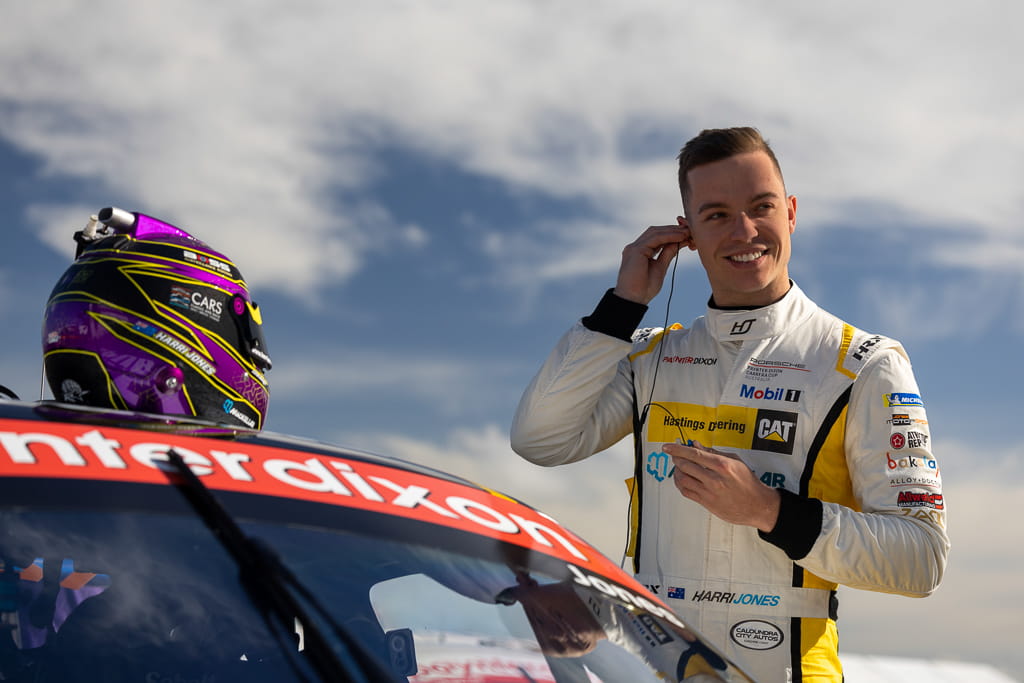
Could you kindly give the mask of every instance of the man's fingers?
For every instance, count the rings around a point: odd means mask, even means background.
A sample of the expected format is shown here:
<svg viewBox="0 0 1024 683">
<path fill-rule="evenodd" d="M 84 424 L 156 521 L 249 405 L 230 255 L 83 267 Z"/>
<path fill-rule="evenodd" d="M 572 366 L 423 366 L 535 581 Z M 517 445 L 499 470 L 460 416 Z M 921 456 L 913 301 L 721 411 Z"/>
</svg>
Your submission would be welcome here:
<svg viewBox="0 0 1024 683">
<path fill-rule="evenodd" d="M 668 270 L 674 258 L 678 255 L 679 249 L 678 244 L 670 244 L 662 247 L 660 253 L 656 254 L 651 260 L 652 267 L 658 272 L 659 276 L 664 277 Z"/>
<path fill-rule="evenodd" d="M 681 246 L 690 242 L 689 231 L 675 227 L 665 231 L 663 226 L 652 226 L 634 242 L 627 245 L 623 250 L 623 257 L 628 258 L 640 256 L 646 259 L 657 261 L 666 256 L 670 259 L 677 254 Z"/>
<path fill-rule="evenodd" d="M 684 243 L 690 240 L 690 228 L 676 225 L 649 226 L 633 244 L 639 246 L 656 250 L 660 249 L 669 244 L 679 244 Z"/>
<path fill-rule="evenodd" d="M 678 253 L 681 245 L 687 243 L 690 238 L 689 229 L 678 225 L 649 226 L 636 240 L 624 247 L 618 276 L 614 293 L 625 299 L 644 304 L 649 303 L 660 290 L 669 265 Z"/>
<path fill-rule="evenodd" d="M 694 442 L 694 445 L 690 446 L 679 443 L 666 443 L 662 445 L 662 450 L 673 458 L 684 458 L 695 463 L 699 462 L 701 455 L 699 443 Z"/>
</svg>

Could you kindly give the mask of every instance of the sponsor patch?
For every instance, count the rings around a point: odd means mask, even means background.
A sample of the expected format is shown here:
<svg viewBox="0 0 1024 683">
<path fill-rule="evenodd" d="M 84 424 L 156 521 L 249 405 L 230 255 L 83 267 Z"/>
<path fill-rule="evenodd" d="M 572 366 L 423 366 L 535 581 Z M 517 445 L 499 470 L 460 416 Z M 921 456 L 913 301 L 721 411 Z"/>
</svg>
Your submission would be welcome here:
<svg viewBox="0 0 1024 683">
<path fill-rule="evenodd" d="M 918 448 L 927 447 L 929 438 L 928 434 L 916 431 L 908 431 L 906 435 L 907 439 L 907 446 L 910 448 Z"/>
<path fill-rule="evenodd" d="M 941 485 L 938 477 L 934 474 L 928 475 L 910 474 L 904 475 L 890 475 L 889 485 L 891 488 L 908 487 L 922 487 L 937 488 Z"/>
<path fill-rule="evenodd" d="M 648 427 L 647 441 L 657 444 L 679 440 L 689 445 L 692 441 L 698 441 L 706 446 L 740 448 L 750 448 L 751 434 L 756 413 L 755 408 L 724 405 L 715 407 L 669 402 L 659 402 L 652 405 Z"/>
<path fill-rule="evenodd" d="M 886 407 L 923 407 L 924 405 L 920 395 L 915 393 L 896 392 L 894 393 L 883 394 L 883 402 Z"/>
<path fill-rule="evenodd" d="M 902 491 L 898 493 L 897 506 L 903 508 L 927 507 L 938 510 L 944 509 L 944 503 L 942 493 L 936 493 L 905 491 Z"/>
<path fill-rule="evenodd" d="M 756 417 L 754 434 L 751 447 L 755 449 L 790 455 L 793 451 L 796 438 L 796 429 L 798 417 L 797 413 L 768 410 L 759 410 Z"/>
<path fill-rule="evenodd" d="M 189 299 L 191 291 L 184 287 L 176 285 L 171 287 L 169 301 L 170 305 L 180 308 L 189 309 Z"/>
<path fill-rule="evenodd" d="M 208 295 L 201 291 L 192 289 L 179 285 L 171 285 L 169 304 L 180 309 L 201 315 L 216 322 L 220 321 L 223 310 L 223 302 L 220 298 Z"/>
<path fill-rule="evenodd" d="M 799 402 L 802 392 L 803 391 L 779 387 L 759 387 L 742 384 L 740 392 L 740 398 L 759 400 L 774 401 Z"/>
<path fill-rule="evenodd" d="M 860 344 L 852 355 L 853 358 L 859 361 L 864 360 L 872 351 L 873 347 L 882 341 L 882 337 L 877 335 L 871 337 Z"/>
<path fill-rule="evenodd" d="M 730 638 L 741 647 L 753 650 L 767 650 L 775 648 L 784 641 L 784 634 L 780 628 L 768 622 L 760 620 L 746 620 L 733 625 L 730 631 Z"/>
<path fill-rule="evenodd" d="M 805 364 L 779 360 L 767 359 L 751 358 L 745 370 L 745 375 L 748 379 L 757 380 L 771 380 L 788 371 L 811 372 Z"/>
<path fill-rule="evenodd" d="M 651 453 L 648 456 L 645 471 L 652 476 L 659 482 L 663 481 L 672 475 L 674 468 L 670 456 L 663 452 Z"/>
<path fill-rule="evenodd" d="M 652 405 L 647 431 L 646 441 L 657 446 L 663 443 L 679 440 L 687 444 L 699 441 L 702 445 L 721 448 L 755 449 L 789 455 L 793 453 L 797 437 L 798 414 L 794 412 L 760 409 L 752 407 L 724 405 L 710 407 L 683 403 L 659 402 Z M 657 456 L 648 456 L 648 465 Z M 667 469 L 662 468 L 667 476 Z"/>
<path fill-rule="evenodd" d="M 747 319 L 734 323 L 731 328 L 729 334 L 731 336 L 743 335 L 748 333 L 757 319 Z"/>
<path fill-rule="evenodd" d="M 887 453 L 887 466 L 890 471 L 909 470 L 930 470 L 937 474 L 938 468 L 936 460 L 915 455 L 908 455 L 899 457 L 894 459 L 891 453 Z"/>
<path fill-rule="evenodd" d="M 785 488 L 785 475 L 777 472 L 766 472 L 760 477 L 760 481 L 772 488 Z"/>
<path fill-rule="evenodd" d="M 238 408 L 233 400 L 226 398 L 222 405 L 224 412 L 238 419 L 250 428 L 256 428 L 256 421 L 250 416 L 246 414 Z"/>
<path fill-rule="evenodd" d="M 689 365 L 708 366 L 712 366 L 716 365 L 718 359 L 714 357 L 674 356 L 665 356 L 661 359 L 663 363 Z"/>
<path fill-rule="evenodd" d="M 196 265 L 217 271 L 228 276 L 232 275 L 230 265 L 214 257 L 201 253 L 190 250 L 183 250 L 182 255 L 184 260 Z"/>
</svg>

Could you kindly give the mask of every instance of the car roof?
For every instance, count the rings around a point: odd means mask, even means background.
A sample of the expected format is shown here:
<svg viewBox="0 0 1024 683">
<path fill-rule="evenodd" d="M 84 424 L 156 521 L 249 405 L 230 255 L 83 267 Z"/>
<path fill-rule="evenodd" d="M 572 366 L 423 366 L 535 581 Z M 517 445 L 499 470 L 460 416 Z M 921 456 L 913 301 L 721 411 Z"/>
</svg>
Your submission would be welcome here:
<svg viewBox="0 0 1024 683">
<path fill-rule="evenodd" d="M 62 422 L 138 430 L 189 437 L 200 437 L 345 457 L 425 474 L 485 490 L 491 490 L 476 483 L 448 472 L 392 456 L 324 442 L 319 440 L 265 430 L 257 430 L 223 424 L 185 416 L 170 416 L 106 409 L 49 401 L 32 402 L 0 400 L 0 418 L 49 422 Z"/>
<path fill-rule="evenodd" d="M 63 485 L 42 487 L 52 499 L 62 495 L 64 500 L 89 498 L 78 493 L 67 495 L 68 490 L 114 484 L 136 488 L 138 484 L 168 488 L 175 483 L 166 462 L 169 448 L 177 451 L 208 488 L 228 497 L 237 494 L 326 505 L 367 513 L 377 513 L 461 531 L 537 551 L 613 579 L 633 590 L 645 591 L 633 578 L 589 543 L 527 503 L 449 473 L 397 458 L 272 432 L 262 432 L 191 419 L 96 409 L 52 402 L 29 403 L 0 401 L 0 483 L 33 479 Z"/>
</svg>

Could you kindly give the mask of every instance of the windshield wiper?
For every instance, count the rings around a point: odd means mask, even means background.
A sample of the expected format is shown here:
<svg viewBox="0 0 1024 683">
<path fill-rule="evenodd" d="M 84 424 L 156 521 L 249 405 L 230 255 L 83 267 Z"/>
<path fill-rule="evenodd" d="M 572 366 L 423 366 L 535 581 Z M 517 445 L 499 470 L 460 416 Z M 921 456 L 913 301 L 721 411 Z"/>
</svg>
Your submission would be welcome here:
<svg viewBox="0 0 1024 683">
<path fill-rule="evenodd" d="M 396 679 L 394 673 L 387 669 L 352 636 L 344 631 L 267 545 L 245 534 L 237 523 L 174 449 L 168 449 L 168 461 L 182 480 L 170 479 L 180 490 L 202 520 L 238 565 L 240 581 L 250 599 L 260 612 L 271 631 L 275 632 L 271 619 L 275 619 L 284 633 L 292 633 L 296 621 L 301 625 L 304 643 L 303 654 L 323 682 L 345 681 L 372 683 Z M 334 650 L 315 621 L 292 591 L 297 592 L 331 628 L 332 632 L 342 647 L 340 652 Z M 293 667 L 297 646 L 278 637 Z"/>
</svg>

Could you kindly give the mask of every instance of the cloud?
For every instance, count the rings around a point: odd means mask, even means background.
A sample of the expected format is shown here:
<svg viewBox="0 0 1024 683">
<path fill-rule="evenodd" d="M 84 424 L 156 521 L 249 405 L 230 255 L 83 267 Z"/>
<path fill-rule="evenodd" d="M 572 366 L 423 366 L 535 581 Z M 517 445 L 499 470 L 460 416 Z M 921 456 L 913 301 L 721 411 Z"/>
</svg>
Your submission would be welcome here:
<svg viewBox="0 0 1024 683">
<path fill-rule="evenodd" d="M 303 347 L 298 354 L 275 357 L 275 362 L 282 370 L 281 374 L 271 374 L 272 394 L 276 405 L 304 406 L 351 402 L 362 405 L 387 405 L 393 410 L 408 409 L 421 413 L 448 416 L 461 415 L 484 404 L 502 399 L 482 391 L 482 387 L 492 386 L 511 369 L 495 366 L 486 359 L 461 358 L 453 355 L 433 354 L 423 350 L 408 353 L 356 347 L 346 348 L 336 345 L 329 347 Z"/>
<path fill-rule="evenodd" d="M 965 273 L 962 267 L 947 273 L 942 278 L 928 277 L 915 278 L 906 271 L 895 270 L 888 278 L 874 278 L 863 281 L 858 288 L 861 301 L 878 315 L 881 327 L 888 334 L 905 342 L 922 342 L 951 338 L 978 340 L 985 337 L 994 324 L 1007 318 L 1007 313 L 1024 293 L 1024 281 L 1020 276 L 997 270 L 989 274 Z"/>
<path fill-rule="evenodd" d="M 346 202 L 342 212 L 332 205 L 328 191 L 360 186 L 365 163 L 360 155 L 345 151 L 351 143 L 338 130 L 325 142 L 326 122 L 319 119 L 325 102 L 306 90 L 314 86 L 309 77 L 291 80 L 277 68 L 281 83 L 266 80 L 276 71 L 264 58 L 286 46 L 259 41 L 268 28 L 245 13 L 226 13 L 197 4 L 137 6 L 109 1 L 84 12 L 69 5 L 56 5 L 34 12 L 21 11 L 20 41 L 12 41 L 1 57 L 14 75 L 0 89 L 6 115 L 1 131 L 11 142 L 43 159 L 44 177 L 71 177 L 98 186 L 93 193 L 133 198 L 139 209 L 184 226 L 255 271 L 257 279 L 281 285 L 298 297 L 325 282 L 350 278 L 371 245 L 365 226 L 373 224 L 376 238 L 401 241 L 408 230 L 392 223 L 388 210 L 360 197 Z M 60 248 L 66 239 L 66 226 L 49 219 L 67 212 L 65 207 L 42 206 L 30 211 L 50 243 Z M 119 36 L 82 52 L 79 36 Z M 45 52 L 38 43 L 47 34 Z"/>
<path fill-rule="evenodd" d="M 560 221 L 540 221 L 528 231 L 518 232 L 495 231 L 488 234 L 483 250 L 495 260 L 494 281 L 512 283 L 522 288 L 535 289 L 540 284 L 569 280 L 602 272 L 615 272 L 619 264 L 620 254 L 625 243 L 634 239 L 622 226 L 594 220 L 571 219 Z"/>
<path fill-rule="evenodd" d="M 991 257 L 1024 248 L 1013 223 L 1021 202 L 1024 142 L 1014 131 L 1023 95 L 1003 86 L 1023 53 L 1012 31 L 1024 9 L 1004 2 L 990 15 L 968 3 L 947 4 L 941 13 L 921 1 L 895 7 L 869 2 L 841 15 L 793 2 L 759 9 L 733 1 L 698 8 L 660 3 L 519 3 L 497 7 L 468 2 L 368 4 L 313 2 L 285 10 L 271 2 L 250 3 L 245 12 L 198 3 L 139 4 L 110 0 L 85 7 L 70 3 L 25 4 L 12 12 L 0 58 L 5 67 L 0 135 L 41 160 L 44 178 L 71 178 L 91 185 L 91 194 L 130 198 L 141 209 L 184 224 L 247 266 L 251 279 L 281 286 L 297 298 L 354 276 L 381 242 L 418 238 L 364 191 L 386 169 L 374 165 L 373 150 L 383 144 L 418 150 L 470 172 L 594 206 L 603 219 L 574 227 L 584 243 L 604 244 L 613 227 L 624 232 L 612 256 L 631 235 L 677 212 L 671 160 L 680 142 L 703 126 L 757 122 L 777 145 L 792 189 L 814 200 L 805 213 L 810 225 L 846 216 L 849 199 L 870 198 L 923 220 L 941 219 L 978 226 L 970 267 L 1016 268 L 1017 259 Z M 530 256 L 541 280 L 608 268 L 608 257 L 566 261 L 564 251 Z M 46 219 L 62 207 L 40 206 L 34 214 L 48 234 L 66 229 Z M 530 234 L 553 235 L 563 226 L 537 223 Z"/>
</svg>

